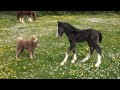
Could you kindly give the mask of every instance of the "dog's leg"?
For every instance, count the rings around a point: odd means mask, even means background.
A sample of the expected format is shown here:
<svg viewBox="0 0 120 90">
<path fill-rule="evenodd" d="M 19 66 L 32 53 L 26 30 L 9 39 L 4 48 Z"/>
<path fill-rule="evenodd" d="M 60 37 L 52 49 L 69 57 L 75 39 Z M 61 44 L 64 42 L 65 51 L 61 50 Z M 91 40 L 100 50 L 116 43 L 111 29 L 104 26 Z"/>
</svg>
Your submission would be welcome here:
<svg viewBox="0 0 120 90">
<path fill-rule="evenodd" d="M 29 55 L 30 59 L 33 59 L 33 54 L 31 50 L 29 50 Z"/>
<path fill-rule="evenodd" d="M 16 51 L 16 59 L 20 56 L 21 50 L 22 49 Z"/>
<path fill-rule="evenodd" d="M 77 59 L 76 53 L 75 53 L 73 58 L 71 62 L 71 63 L 75 63 L 75 62 Z"/>
<path fill-rule="evenodd" d="M 30 22 L 30 17 L 28 17 L 28 21 Z"/>
<path fill-rule="evenodd" d="M 32 52 L 30 52 L 30 59 L 33 59 Z"/>
</svg>

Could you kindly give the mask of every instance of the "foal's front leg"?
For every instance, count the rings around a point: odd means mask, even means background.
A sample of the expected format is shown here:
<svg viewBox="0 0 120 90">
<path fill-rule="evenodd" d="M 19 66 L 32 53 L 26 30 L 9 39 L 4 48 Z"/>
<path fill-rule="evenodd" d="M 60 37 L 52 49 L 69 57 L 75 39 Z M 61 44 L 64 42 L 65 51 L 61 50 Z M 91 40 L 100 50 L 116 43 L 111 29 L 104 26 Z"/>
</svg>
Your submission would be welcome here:
<svg viewBox="0 0 120 90">
<path fill-rule="evenodd" d="M 60 64 L 62 67 L 66 61 L 67 63 L 67 60 L 69 56 L 69 55 L 67 51 L 64 59 Z"/>
<path fill-rule="evenodd" d="M 67 52 L 66 53 L 64 60 L 59 64 L 63 66 L 66 61 L 67 63 L 67 60 L 71 51 L 75 46 L 74 44 L 70 44 L 70 46 Z M 74 56 L 74 58 L 75 58 L 75 57 Z"/>
</svg>

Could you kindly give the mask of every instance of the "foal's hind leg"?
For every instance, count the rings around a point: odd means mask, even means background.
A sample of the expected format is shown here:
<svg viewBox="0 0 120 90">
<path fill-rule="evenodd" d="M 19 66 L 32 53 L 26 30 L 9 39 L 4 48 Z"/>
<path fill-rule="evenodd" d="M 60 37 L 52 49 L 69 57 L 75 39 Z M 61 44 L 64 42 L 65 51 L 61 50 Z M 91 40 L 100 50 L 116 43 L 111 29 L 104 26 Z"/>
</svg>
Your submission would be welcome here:
<svg viewBox="0 0 120 90">
<path fill-rule="evenodd" d="M 88 54 L 81 62 L 86 62 L 90 57 L 90 56 L 94 51 L 95 50 L 93 44 L 92 43 L 88 43 L 90 48 L 90 52 Z"/>
<path fill-rule="evenodd" d="M 74 57 L 73 58 L 71 62 L 71 63 L 75 63 L 76 59 L 77 61 L 76 49 L 77 48 L 73 48 Z"/>
<path fill-rule="evenodd" d="M 95 48 L 98 53 L 98 59 L 96 65 L 95 63 L 95 67 L 99 67 L 101 63 L 101 49 L 97 44 L 96 42 L 95 47 Z"/>
</svg>

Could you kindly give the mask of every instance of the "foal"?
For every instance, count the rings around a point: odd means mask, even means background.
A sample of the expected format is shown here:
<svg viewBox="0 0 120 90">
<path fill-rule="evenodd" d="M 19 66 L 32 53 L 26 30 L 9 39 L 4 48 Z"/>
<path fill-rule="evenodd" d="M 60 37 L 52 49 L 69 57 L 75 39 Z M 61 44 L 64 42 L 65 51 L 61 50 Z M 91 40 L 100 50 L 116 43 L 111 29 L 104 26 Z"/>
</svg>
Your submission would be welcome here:
<svg viewBox="0 0 120 90">
<path fill-rule="evenodd" d="M 92 51 L 96 50 L 98 54 L 98 59 L 96 65 L 95 63 L 95 67 L 99 67 L 101 63 L 101 49 L 98 45 L 97 42 L 99 37 L 99 42 L 103 41 L 102 40 L 102 34 L 100 32 L 93 29 L 88 29 L 80 30 L 74 27 L 68 23 L 58 21 L 58 26 L 57 35 L 56 33 L 57 37 L 61 37 L 63 34 L 64 32 L 67 36 L 70 44 L 70 47 L 69 47 L 67 52 L 66 53 L 64 60 L 60 63 L 60 65 L 64 65 L 65 62 L 67 62 L 67 60 L 71 51 L 72 50 L 73 50 L 74 56 L 71 62 L 71 63 L 75 63 L 76 59 L 77 61 L 76 50 L 76 43 L 83 42 L 83 41 L 87 41 L 88 44 L 90 48 L 90 52 L 89 53 L 81 62 L 83 62 L 87 61 L 90 57 L 90 55 L 94 52 Z"/>
<path fill-rule="evenodd" d="M 17 21 L 18 19 L 20 23 L 25 23 L 23 19 L 25 15 L 28 15 L 29 19 L 28 17 L 28 21 L 32 22 L 32 18 L 34 20 L 36 20 L 36 12 L 34 11 L 17 11 Z"/>
</svg>

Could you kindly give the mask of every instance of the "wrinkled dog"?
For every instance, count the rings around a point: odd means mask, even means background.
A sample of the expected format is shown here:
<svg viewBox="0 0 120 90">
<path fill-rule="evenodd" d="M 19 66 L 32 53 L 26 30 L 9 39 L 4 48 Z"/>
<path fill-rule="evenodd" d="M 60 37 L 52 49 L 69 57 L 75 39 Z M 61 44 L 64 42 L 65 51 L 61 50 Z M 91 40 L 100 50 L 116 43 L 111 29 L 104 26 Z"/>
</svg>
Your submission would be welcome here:
<svg viewBox="0 0 120 90">
<path fill-rule="evenodd" d="M 30 38 L 32 39 L 26 40 L 21 37 L 20 36 L 17 40 L 16 51 L 16 60 L 18 58 L 23 51 L 25 49 L 29 51 L 29 55 L 30 59 L 34 59 L 33 58 L 34 51 L 36 47 L 38 42 L 38 38 L 34 35 Z"/>
</svg>

